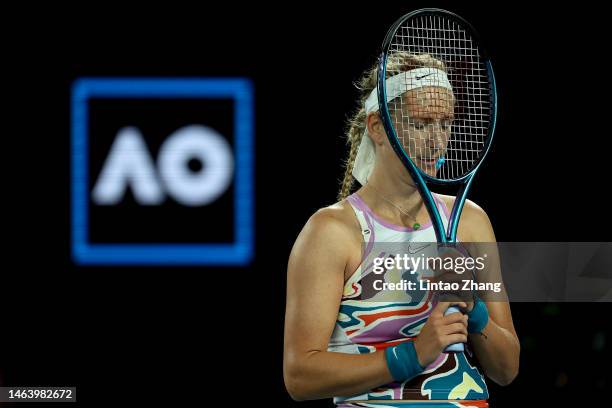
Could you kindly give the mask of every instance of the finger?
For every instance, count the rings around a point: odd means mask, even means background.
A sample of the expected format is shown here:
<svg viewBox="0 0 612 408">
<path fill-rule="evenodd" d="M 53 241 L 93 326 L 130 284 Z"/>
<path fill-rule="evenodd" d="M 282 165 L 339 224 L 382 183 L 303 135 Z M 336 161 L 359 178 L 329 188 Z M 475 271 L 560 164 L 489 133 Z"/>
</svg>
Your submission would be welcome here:
<svg viewBox="0 0 612 408">
<path fill-rule="evenodd" d="M 459 308 L 466 308 L 467 306 L 466 302 L 462 301 L 451 301 L 449 307 L 451 306 L 455 306 Z"/>
<path fill-rule="evenodd" d="M 467 306 L 468 305 L 464 302 L 460 301 L 439 301 L 432 311 L 432 314 L 440 314 L 444 315 L 444 314 L 450 306 L 456 306 L 460 308 L 466 308 Z"/>
<path fill-rule="evenodd" d="M 451 334 L 446 337 L 444 342 L 447 345 L 458 343 L 467 343 L 467 335 L 461 334 Z"/>
<path fill-rule="evenodd" d="M 456 323 L 467 324 L 467 319 L 468 317 L 462 313 L 458 312 L 456 313 L 451 313 L 443 317 L 442 324 L 447 325 L 453 324 Z"/>
<path fill-rule="evenodd" d="M 465 324 L 461 323 L 454 323 L 448 325 L 444 327 L 444 334 L 448 335 L 455 334 L 463 334 L 467 336 L 468 332 L 467 331 L 467 327 Z"/>
<path fill-rule="evenodd" d="M 441 301 L 436 304 L 431 314 L 439 315 L 443 316 L 446 311 L 452 304 L 452 302 L 447 302 Z"/>
</svg>

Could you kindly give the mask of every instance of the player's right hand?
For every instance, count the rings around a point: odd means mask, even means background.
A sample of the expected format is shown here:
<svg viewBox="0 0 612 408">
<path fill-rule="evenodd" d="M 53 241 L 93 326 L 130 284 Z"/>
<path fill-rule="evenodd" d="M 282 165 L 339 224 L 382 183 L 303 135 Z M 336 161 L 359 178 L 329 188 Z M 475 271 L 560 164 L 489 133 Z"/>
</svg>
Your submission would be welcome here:
<svg viewBox="0 0 612 408">
<path fill-rule="evenodd" d="M 421 366 L 425 367 L 432 363 L 443 351 L 450 344 L 467 342 L 468 334 L 467 328 L 468 316 L 461 313 L 452 313 L 446 316 L 443 315 L 449 307 L 454 305 L 464 309 L 467 307 L 466 302 L 439 302 L 432 311 L 427 321 L 414 341 L 415 349 Z"/>
</svg>

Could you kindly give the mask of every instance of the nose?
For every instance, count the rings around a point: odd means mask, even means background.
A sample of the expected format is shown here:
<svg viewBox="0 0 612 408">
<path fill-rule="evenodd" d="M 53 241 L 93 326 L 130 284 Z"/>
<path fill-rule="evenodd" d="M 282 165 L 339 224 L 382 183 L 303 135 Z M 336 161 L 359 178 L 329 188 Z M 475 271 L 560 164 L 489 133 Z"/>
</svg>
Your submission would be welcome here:
<svg viewBox="0 0 612 408">
<path fill-rule="evenodd" d="M 439 119 L 430 124 L 430 129 L 428 141 L 431 148 L 440 149 L 444 148 L 447 142 L 449 130 Z"/>
</svg>

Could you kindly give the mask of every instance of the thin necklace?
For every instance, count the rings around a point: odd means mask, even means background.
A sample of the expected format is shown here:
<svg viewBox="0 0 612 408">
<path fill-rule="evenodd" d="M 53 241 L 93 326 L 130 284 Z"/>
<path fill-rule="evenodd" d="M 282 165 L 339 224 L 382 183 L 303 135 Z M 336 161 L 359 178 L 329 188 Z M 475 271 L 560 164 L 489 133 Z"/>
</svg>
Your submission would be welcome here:
<svg viewBox="0 0 612 408">
<path fill-rule="evenodd" d="M 377 189 L 368 183 L 366 186 L 371 188 L 384 200 L 390 204 L 398 210 L 403 214 L 409 217 L 410 217 L 410 219 L 414 220 L 414 223 L 412 227 L 414 230 L 418 230 L 421 226 L 417 221 L 416 216 L 414 216 L 410 214 L 392 201 L 384 195 Z M 418 210 L 417 211 L 417 215 L 420 208 L 420 206 Z"/>
</svg>

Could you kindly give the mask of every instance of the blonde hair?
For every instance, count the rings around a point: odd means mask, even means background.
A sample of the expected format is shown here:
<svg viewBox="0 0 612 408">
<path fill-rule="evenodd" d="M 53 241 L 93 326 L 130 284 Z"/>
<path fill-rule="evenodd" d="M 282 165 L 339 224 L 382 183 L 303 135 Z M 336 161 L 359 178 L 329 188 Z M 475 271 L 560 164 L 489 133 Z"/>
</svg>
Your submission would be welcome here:
<svg viewBox="0 0 612 408">
<path fill-rule="evenodd" d="M 359 81 L 355 84 L 360 92 L 357 109 L 347 122 L 346 131 L 347 144 L 349 145 L 349 152 L 344 164 L 345 169 L 344 176 L 338 196 L 338 200 L 343 200 L 353 192 L 354 180 L 352 173 L 357 151 L 362 139 L 366 126 L 366 113 L 364 107 L 365 100 L 377 85 L 377 64 L 365 72 Z M 435 68 L 447 71 L 444 63 L 428 54 L 415 55 L 404 52 L 397 52 L 388 56 L 387 63 L 386 78 L 407 71 L 418 68 Z"/>
</svg>

